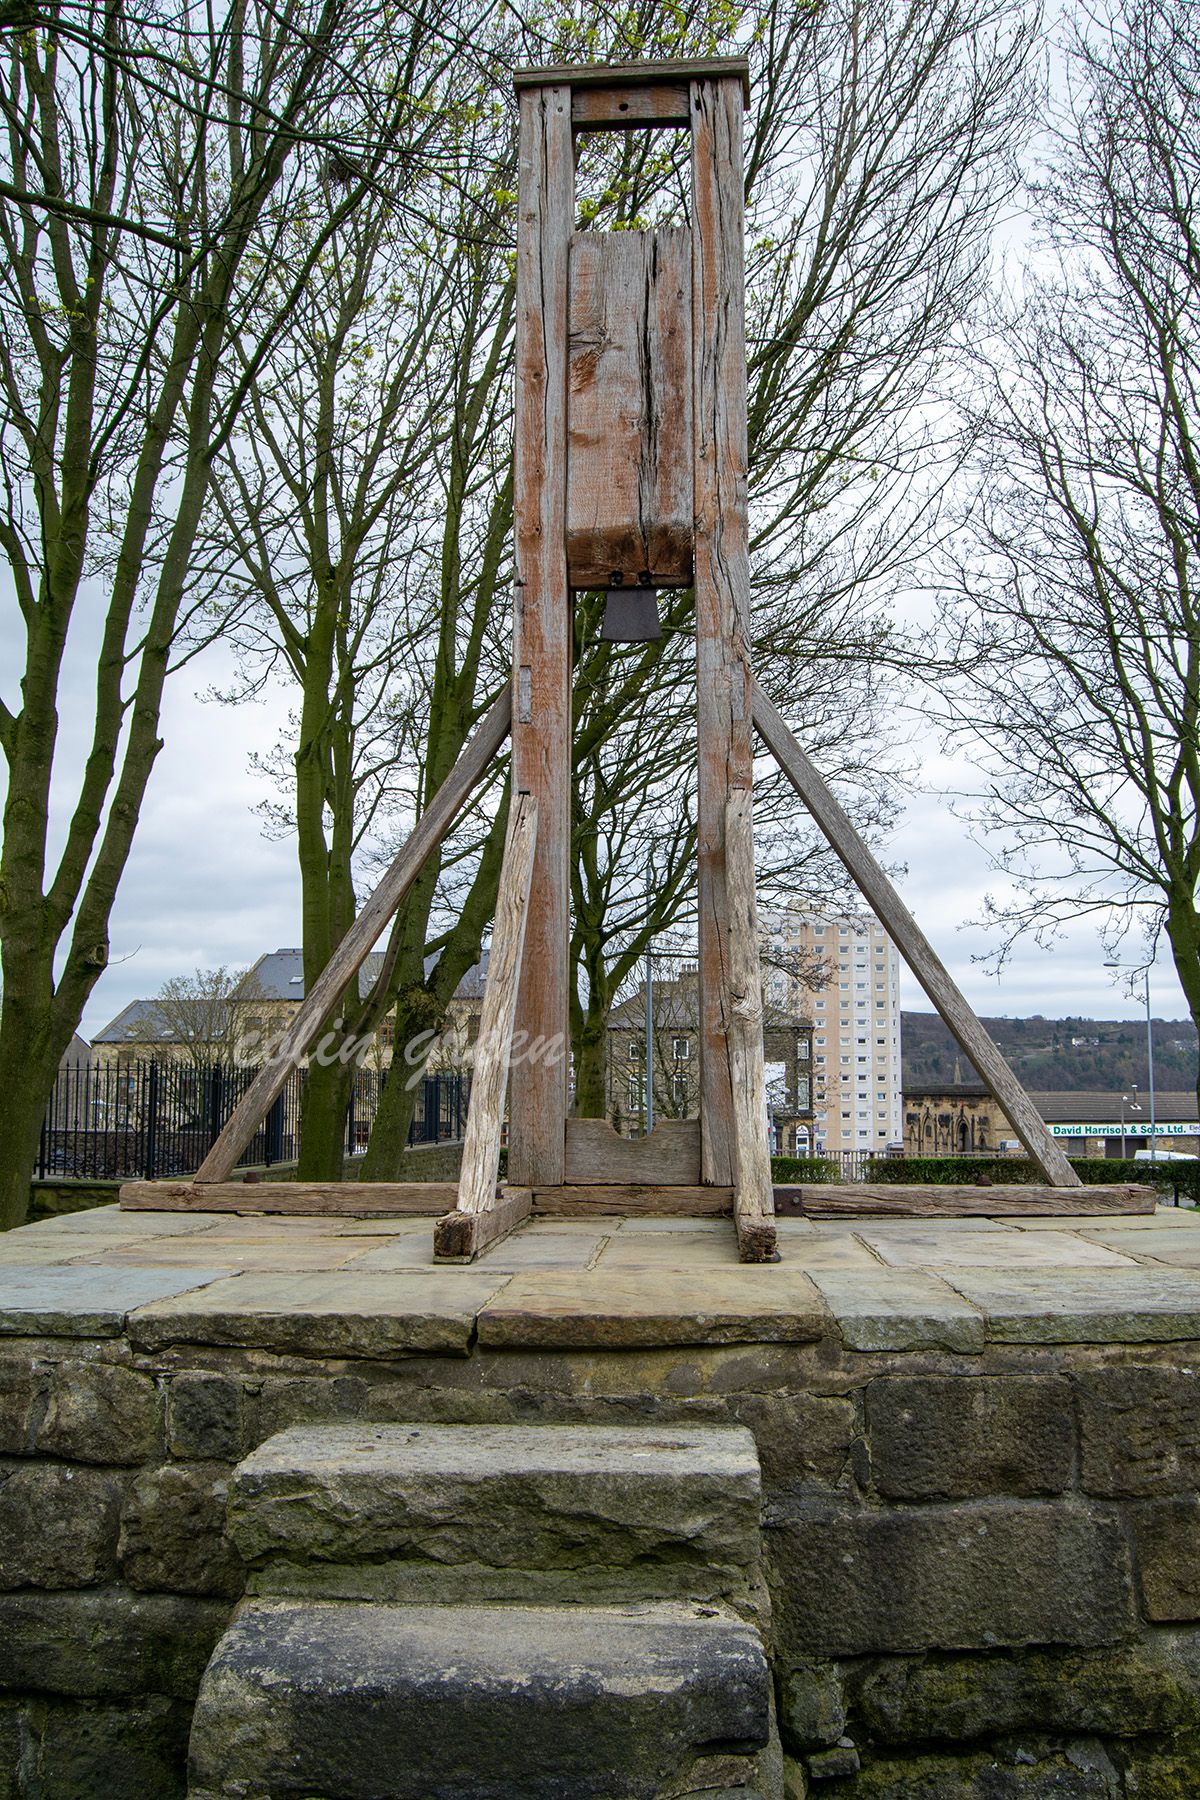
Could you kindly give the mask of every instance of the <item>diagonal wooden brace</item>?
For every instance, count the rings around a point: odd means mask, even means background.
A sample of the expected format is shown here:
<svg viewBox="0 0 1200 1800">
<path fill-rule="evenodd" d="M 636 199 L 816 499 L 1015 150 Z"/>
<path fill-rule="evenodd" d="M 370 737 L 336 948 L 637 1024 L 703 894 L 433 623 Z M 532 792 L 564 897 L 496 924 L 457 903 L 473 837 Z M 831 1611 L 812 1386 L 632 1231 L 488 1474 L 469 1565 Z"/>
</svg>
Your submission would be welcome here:
<svg viewBox="0 0 1200 1800">
<path fill-rule="evenodd" d="M 201 1183 L 228 1180 L 241 1154 L 280 1091 L 396 911 L 431 853 L 436 849 L 482 779 L 508 734 L 511 718 L 511 688 L 507 683 L 436 793 L 302 1003 L 275 1054 L 258 1073 L 214 1143 L 194 1178 Z"/>
<path fill-rule="evenodd" d="M 499 1240 L 530 1214 L 532 1194 L 527 1187 L 500 1197 L 497 1186 L 504 1106 L 525 941 L 537 836 L 538 806 L 531 794 L 521 793 L 514 801 L 504 850 L 490 958 L 472 1072 L 472 1081 L 456 1209 L 436 1223 L 434 1237 L 435 1257 L 444 1260 L 470 1260 L 488 1244 Z"/>
<path fill-rule="evenodd" d="M 755 679 L 753 690 L 753 721 L 769 750 L 905 959 L 946 1026 L 962 1046 L 992 1095 L 1006 1114 L 1045 1181 L 1055 1187 L 1072 1188 L 1082 1184 L 1060 1147 L 1051 1137 L 1033 1103 L 850 820 L 792 734 L 781 714 Z"/>
</svg>

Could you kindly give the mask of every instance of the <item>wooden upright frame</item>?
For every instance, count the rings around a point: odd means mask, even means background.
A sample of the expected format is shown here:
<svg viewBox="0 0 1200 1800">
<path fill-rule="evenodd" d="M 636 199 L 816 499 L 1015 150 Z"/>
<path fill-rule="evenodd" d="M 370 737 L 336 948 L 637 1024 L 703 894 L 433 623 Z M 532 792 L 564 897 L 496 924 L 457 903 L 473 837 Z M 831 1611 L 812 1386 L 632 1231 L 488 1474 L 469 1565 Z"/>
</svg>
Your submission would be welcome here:
<svg viewBox="0 0 1200 1800">
<path fill-rule="evenodd" d="M 1148 1210 L 1150 1190 L 1083 1189 L 995 1045 L 751 671 L 743 276 L 742 111 L 749 94 L 746 62 L 733 60 L 523 70 L 516 77 L 519 112 L 514 508 L 515 591 L 512 683 L 490 710 L 297 1013 L 278 1052 L 262 1069 L 190 1183 L 127 1183 L 121 1204 L 254 1211 L 421 1211 L 454 1202 L 434 1230 L 436 1260 L 470 1260 L 536 1210 L 569 1214 L 637 1211 L 732 1213 L 743 1261 L 777 1260 L 765 1098 L 752 822 L 753 731 L 758 732 L 1016 1128 L 1048 1186 L 1022 1189 L 810 1189 L 812 1211 L 1024 1212 Z M 604 1120 L 568 1119 L 573 592 L 623 582 L 694 587 L 697 671 L 700 1120 L 662 1124 L 640 1144 L 618 1139 Z M 458 1183 L 238 1184 L 230 1180 L 238 1158 L 294 1065 L 320 1033 L 428 858 L 512 734 L 512 802 L 461 1174 Z M 575 232 L 575 140 L 590 130 L 687 129 L 691 140 L 692 211 L 689 229 L 605 234 Z M 509 1185 L 497 1182 L 506 1084 L 509 1098 Z"/>
</svg>

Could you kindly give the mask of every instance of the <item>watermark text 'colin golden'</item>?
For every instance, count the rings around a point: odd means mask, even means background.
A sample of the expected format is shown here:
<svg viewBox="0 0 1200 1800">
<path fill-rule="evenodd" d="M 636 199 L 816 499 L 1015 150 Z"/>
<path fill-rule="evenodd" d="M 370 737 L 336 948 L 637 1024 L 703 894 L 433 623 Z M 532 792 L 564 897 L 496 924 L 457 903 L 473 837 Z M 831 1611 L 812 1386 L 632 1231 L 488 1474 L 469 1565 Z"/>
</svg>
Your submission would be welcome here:
<svg viewBox="0 0 1200 1800">
<path fill-rule="evenodd" d="M 404 1064 L 409 1070 L 405 1087 L 414 1088 L 430 1066 L 466 1073 L 490 1051 L 490 1041 L 482 1037 L 470 1044 L 456 1031 L 440 1032 L 430 1029 L 410 1037 L 399 1055 L 392 1055 L 392 1071 Z M 344 1021 L 338 1018 L 311 1049 L 306 1061 L 324 1066 L 355 1064 L 362 1069 L 375 1059 L 379 1046 L 373 1033 L 356 1037 L 344 1031 Z M 556 1066 L 568 1053 L 564 1034 L 531 1037 L 529 1033 L 518 1029 L 503 1048 L 508 1068 L 522 1064 Z M 286 1029 L 274 1034 L 252 1031 L 241 1042 L 241 1055 L 249 1060 L 272 1061 L 286 1044 Z M 306 1060 L 302 1050 L 292 1049 L 292 1063 L 296 1067 Z"/>
</svg>

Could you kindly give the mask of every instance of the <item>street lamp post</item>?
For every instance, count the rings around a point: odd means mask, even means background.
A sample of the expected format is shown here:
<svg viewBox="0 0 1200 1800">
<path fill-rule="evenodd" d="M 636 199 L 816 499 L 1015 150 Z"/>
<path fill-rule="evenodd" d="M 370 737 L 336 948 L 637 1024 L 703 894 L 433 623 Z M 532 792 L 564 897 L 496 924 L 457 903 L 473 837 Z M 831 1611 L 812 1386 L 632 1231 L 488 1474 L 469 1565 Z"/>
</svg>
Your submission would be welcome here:
<svg viewBox="0 0 1200 1800">
<path fill-rule="evenodd" d="M 1143 971 L 1147 1043 L 1150 1152 L 1151 1162 L 1157 1161 L 1156 1136 L 1156 1114 L 1150 984 L 1150 970 L 1148 965 Z M 1123 971 L 1131 966 L 1109 960 L 1104 967 Z M 1124 1156 L 1124 1142 L 1121 1150 Z"/>
</svg>

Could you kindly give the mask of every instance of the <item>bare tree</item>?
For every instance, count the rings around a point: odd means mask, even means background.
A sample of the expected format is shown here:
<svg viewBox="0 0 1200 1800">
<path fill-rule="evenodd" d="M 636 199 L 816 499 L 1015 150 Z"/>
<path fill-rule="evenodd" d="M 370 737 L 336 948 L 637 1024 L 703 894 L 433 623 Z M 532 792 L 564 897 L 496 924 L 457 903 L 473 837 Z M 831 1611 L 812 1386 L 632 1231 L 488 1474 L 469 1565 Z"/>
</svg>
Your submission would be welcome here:
<svg viewBox="0 0 1200 1800">
<path fill-rule="evenodd" d="M 356 0 L 254 1 L 215 13 L 187 7 L 134 15 L 116 0 L 103 8 L 39 7 L 4 38 L 0 99 L 11 177 L 0 193 L 0 456 L 0 531 L 23 641 L 0 712 L 7 785 L 0 867 L 0 1088 L 5 1156 L 0 1173 L 0 1225 L 22 1219 L 42 1113 L 59 1058 L 108 956 L 109 919 L 157 752 L 162 694 L 180 624 L 192 606 L 194 541 L 214 454 L 236 420 L 245 384 L 221 391 L 218 375 L 230 341 L 239 338 L 249 365 L 265 354 L 340 217 L 352 213 L 386 159 L 419 154 L 436 112 L 424 104 L 455 48 L 435 33 L 414 63 L 414 32 L 396 48 L 394 18 Z M 96 666 L 90 747 L 68 798 L 57 738 L 66 666 L 86 655 Z M 276 257 L 333 157 L 345 177 L 340 200 L 278 283 Z M 51 777 L 64 818 L 52 818 Z"/>
<path fill-rule="evenodd" d="M 150 1002 L 150 1010 L 159 1032 L 181 1046 L 197 1071 L 209 1070 L 215 1062 L 229 1062 L 235 1057 L 245 1022 L 244 1008 L 263 1001 L 265 993 L 250 971 L 221 966 L 210 969 L 196 969 L 191 976 L 170 977 Z"/>
<path fill-rule="evenodd" d="M 991 338 L 990 412 L 977 414 L 979 497 L 968 518 L 951 617 L 958 631 L 958 671 L 934 703 L 955 739 L 974 747 L 985 779 L 970 808 L 1016 885 L 1016 900 L 992 903 L 992 917 L 1005 927 L 1004 952 L 1023 930 L 1052 935 L 1068 918 L 1092 917 L 1110 948 L 1133 928 L 1150 942 L 1165 930 L 1193 1019 L 1200 1022 L 1200 742 L 1200 598 L 1195 579 L 1200 537 L 1200 251 L 1195 206 L 1200 184 L 1200 42 L 1193 8 L 1123 0 L 1108 13 L 1081 15 L 1069 46 L 1070 99 L 1055 128 L 1049 168 L 1032 195 L 1044 234 L 1018 300 L 998 312 Z"/>
</svg>

